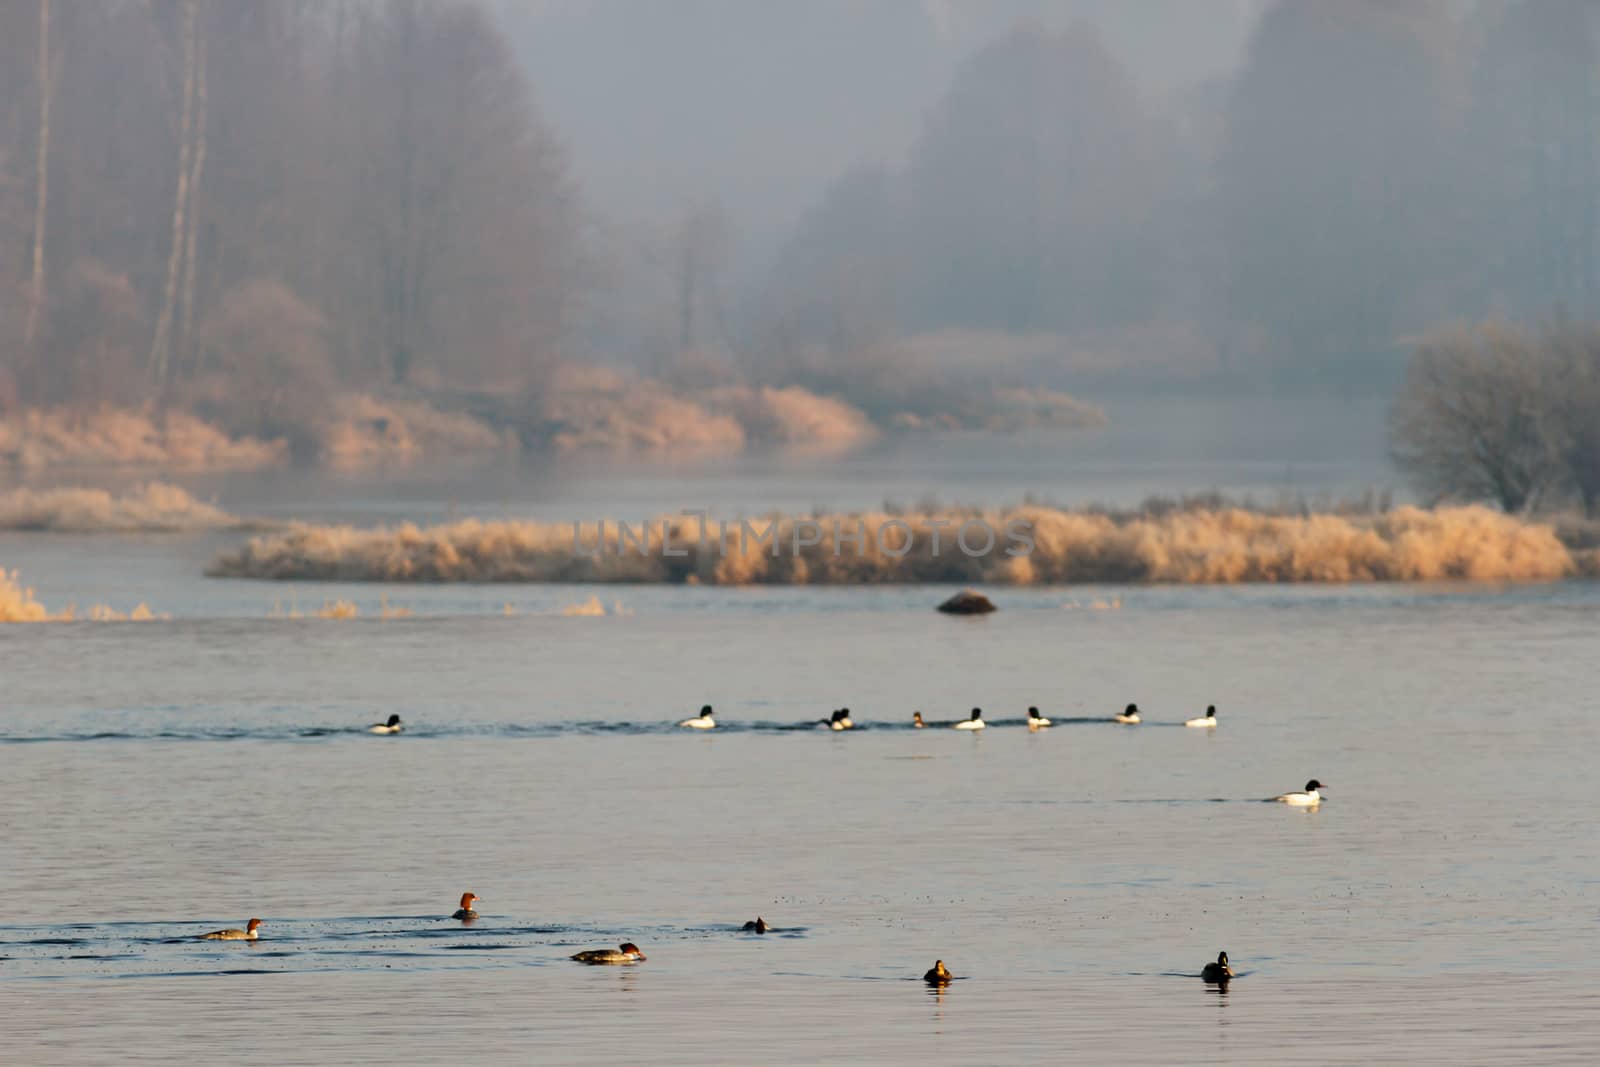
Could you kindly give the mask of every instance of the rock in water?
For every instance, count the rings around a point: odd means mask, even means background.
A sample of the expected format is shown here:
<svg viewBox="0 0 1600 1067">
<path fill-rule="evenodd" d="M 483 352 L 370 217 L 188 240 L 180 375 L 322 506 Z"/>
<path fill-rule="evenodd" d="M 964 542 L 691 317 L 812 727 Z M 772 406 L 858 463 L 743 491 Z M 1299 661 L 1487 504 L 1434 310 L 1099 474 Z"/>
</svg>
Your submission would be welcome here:
<svg viewBox="0 0 1600 1067">
<path fill-rule="evenodd" d="M 996 605 L 985 596 L 975 591 L 968 589 L 956 594 L 938 606 L 938 612 L 957 615 L 974 615 L 991 613 L 997 610 Z"/>
</svg>

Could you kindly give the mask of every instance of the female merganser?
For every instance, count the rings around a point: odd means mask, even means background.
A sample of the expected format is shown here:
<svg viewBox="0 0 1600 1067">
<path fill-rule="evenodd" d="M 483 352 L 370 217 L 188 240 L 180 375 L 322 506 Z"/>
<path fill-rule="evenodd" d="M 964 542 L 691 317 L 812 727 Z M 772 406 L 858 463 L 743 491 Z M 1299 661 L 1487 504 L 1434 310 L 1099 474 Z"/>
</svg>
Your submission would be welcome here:
<svg viewBox="0 0 1600 1067">
<path fill-rule="evenodd" d="M 258 918 L 252 918 L 248 921 L 246 929 L 242 930 L 234 928 L 223 929 L 199 935 L 201 939 L 216 940 L 249 940 L 253 941 L 258 939 L 257 930 L 263 921 Z"/>
<path fill-rule="evenodd" d="M 643 961 L 647 958 L 635 944 L 628 942 L 620 945 L 619 949 L 591 950 L 580 952 L 571 956 L 571 960 L 592 964 L 619 964 Z"/>
<path fill-rule="evenodd" d="M 1130 703 L 1122 714 L 1114 716 L 1114 722 L 1126 724 L 1138 724 L 1142 721 L 1139 710 L 1136 704 Z"/>
<path fill-rule="evenodd" d="M 1318 805 L 1323 801 L 1319 791 L 1325 787 L 1318 781 L 1314 779 L 1307 782 L 1303 791 L 1292 792 L 1274 797 L 1274 801 L 1296 806 L 1313 806 Z"/>
<path fill-rule="evenodd" d="M 1216 962 L 1206 964 L 1202 971 L 1202 977 L 1205 982 L 1212 983 L 1225 983 L 1233 977 L 1227 953 L 1223 951 L 1218 956 Z"/>
<path fill-rule="evenodd" d="M 396 714 L 391 714 L 386 723 L 376 723 L 369 726 L 366 731 L 373 734 L 396 734 L 402 732 L 403 728 L 400 716 Z"/>
<path fill-rule="evenodd" d="M 920 711 L 915 711 L 913 719 L 913 727 L 919 729 L 925 728 L 925 724 Z"/>
<path fill-rule="evenodd" d="M 1217 723 L 1216 714 L 1216 709 L 1214 705 L 1208 705 L 1205 716 L 1192 718 L 1186 721 L 1184 725 L 1188 727 L 1204 728 L 1215 727 Z"/>
<path fill-rule="evenodd" d="M 1037 729 L 1043 727 L 1047 727 L 1051 725 L 1051 720 L 1041 714 L 1037 707 L 1029 707 L 1028 712 L 1027 724 L 1030 729 Z"/>
<path fill-rule="evenodd" d="M 764 919 L 758 916 L 757 920 L 750 922 L 746 922 L 741 929 L 744 932 L 750 932 L 758 934 L 765 934 L 770 929 L 769 925 L 765 923 Z"/>
<path fill-rule="evenodd" d="M 985 728 L 986 724 L 981 717 L 982 713 L 980 708 L 973 708 L 969 720 L 956 723 L 954 728 L 964 730 L 981 730 Z"/>
<path fill-rule="evenodd" d="M 465 892 L 460 899 L 460 905 L 457 911 L 451 917 L 457 920 L 473 920 L 479 917 L 477 912 L 471 907 L 479 898 L 471 892 Z"/>
<path fill-rule="evenodd" d="M 713 729 L 716 725 L 713 716 L 713 710 L 710 705 L 706 705 L 701 708 L 700 714 L 696 717 L 681 721 L 677 724 L 679 727 L 699 729 Z"/>
<path fill-rule="evenodd" d="M 923 977 L 925 982 L 935 985 L 944 985 L 953 980 L 955 976 L 946 968 L 941 960 L 936 960 L 935 964 L 932 969 L 928 970 Z"/>
</svg>

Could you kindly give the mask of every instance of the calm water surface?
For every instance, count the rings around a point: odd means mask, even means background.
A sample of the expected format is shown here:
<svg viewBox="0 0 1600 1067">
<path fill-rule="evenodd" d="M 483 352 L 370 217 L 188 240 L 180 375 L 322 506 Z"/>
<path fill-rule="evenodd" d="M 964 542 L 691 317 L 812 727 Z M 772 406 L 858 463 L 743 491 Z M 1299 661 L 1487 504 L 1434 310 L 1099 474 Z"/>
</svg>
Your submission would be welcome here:
<svg viewBox="0 0 1600 1067">
<path fill-rule="evenodd" d="M 272 585 L 199 579 L 215 539 L 1 536 L 0 555 L 54 605 L 149 601 L 166 622 L 0 627 L 0 1063 L 761 1062 L 1593 1063 L 1600 1038 L 1600 862 L 1593 825 L 1599 587 L 1578 582 L 1541 586 L 1018 590 L 1000 593 L 1003 611 L 982 621 L 942 618 L 929 610 L 947 590 Z M 630 938 L 650 956 L 637 967 L 583 968 L 565 957 Z M 1259 801 L 1317 776 L 1330 786 L 1321 811 L 1297 811 Z M 995 725 L 981 734 L 907 728 L 911 712 L 950 722 L 977 704 Z M 268 618 L 338 597 L 362 606 L 356 620 Z M 264 918 L 259 944 L 197 942 L 192 934 Z M 1222 995 L 1195 975 L 1222 948 L 1243 975 Z M 863 728 L 847 734 L 796 728 L 846 703 Z M 708 735 L 669 727 L 709 700 L 725 725 Z M 559 614 L 592 593 L 628 612 L 603 619 Z M 938 957 L 964 979 L 935 994 L 916 979 Z M 484 898 L 471 927 L 445 919 L 467 889 Z M 1132 699 L 1147 712 L 1141 728 L 1097 722 Z M 1222 722 L 1214 732 L 1174 725 L 1214 701 Z M 394 711 L 409 724 L 399 738 L 359 732 Z M 1037 734 L 1019 725 L 1029 703 L 1060 720 Z M 779 929 L 761 938 L 736 931 L 758 913 Z M 414 616 L 375 619 L 382 597 Z"/>
</svg>

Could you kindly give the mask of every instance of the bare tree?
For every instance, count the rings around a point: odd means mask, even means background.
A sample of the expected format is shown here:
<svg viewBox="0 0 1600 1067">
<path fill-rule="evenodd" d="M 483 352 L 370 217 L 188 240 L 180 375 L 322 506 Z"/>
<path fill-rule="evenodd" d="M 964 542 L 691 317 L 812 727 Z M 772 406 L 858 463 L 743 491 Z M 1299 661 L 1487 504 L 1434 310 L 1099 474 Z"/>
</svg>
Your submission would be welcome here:
<svg viewBox="0 0 1600 1067">
<path fill-rule="evenodd" d="M 1530 332 L 1501 323 L 1487 323 L 1474 329 L 1456 328 L 1424 338 L 1413 354 L 1401 394 L 1391 412 L 1391 453 L 1397 465 L 1411 476 L 1420 489 L 1437 498 L 1491 499 L 1509 513 L 1535 508 L 1543 494 L 1562 483 L 1563 434 L 1553 395 L 1554 367 L 1547 348 Z"/>
<path fill-rule="evenodd" d="M 181 302 L 181 325 L 177 336 L 179 347 L 186 352 L 193 345 L 192 330 L 194 321 L 197 211 L 194 204 L 200 190 L 207 152 L 207 38 L 202 32 L 196 41 L 197 65 L 195 82 L 196 106 L 191 167 L 188 182 L 190 207 L 185 213 L 184 272 Z"/>
<path fill-rule="evenodd" d="M 48 167 L 50 148 L 50 107 L 53 91 L 50 43 L 50 0 L 39 0 L 39 49 L 37 58 L 39 119 L 37 143 L 35 209 L 32 260 L 32 271 L 23 346 L 32 346 L 45 296 L 45 248 L 49 176 Z"/>
<path fill-rule="evenodd" d="M 1548 331 L 1546 338 L 1554 366 L 1553 408 L 1559 423 L 1559 442 L 1566 479 L 1589 516 L 1600 515 L 1600 325 L 1562 325 Z"/>
<path fill-rule="evenodd" d="M 182 259 L 185 248 L 185 215 L 188 205 L 191 169 L 193 113 L 195 98 L 197 61 L 196 26 L 198 15 L 198 0 L 184 0 L 182 22 L 183 75 L 178 167 L 164 295 L 149 358 L 150 366 L 158 388 L 165 389 L 172 346 L 172 325 L 175 313 Z"/>
</svg>

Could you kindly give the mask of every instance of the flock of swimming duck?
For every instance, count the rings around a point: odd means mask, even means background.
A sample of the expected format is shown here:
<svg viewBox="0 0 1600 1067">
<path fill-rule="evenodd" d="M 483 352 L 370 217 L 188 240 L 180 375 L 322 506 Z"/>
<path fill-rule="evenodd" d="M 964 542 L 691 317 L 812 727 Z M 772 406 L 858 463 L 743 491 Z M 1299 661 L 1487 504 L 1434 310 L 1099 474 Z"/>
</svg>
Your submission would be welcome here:
<svg viewBox="0 0 1600 1067">
<path fill-rule="evenodd" d="M 570 960 L 591 965 L 614 965 L 644 962 L 648 958 L 634 942 L 623 942 L 616 948 L 585 950 L 569 956 Z M 226 928 L 198 935 L 201 940 L 258 941 L 262 919 L 251 918 L 244 929 Z M 1234 975 L 1226 952 L 1221 952 L 1215 962 L 1206 964 L 1201 973 L 1202 979 L 1209 984 L 1227 985 Z M 480 899 L 471 891 L 461 895 L 458 909 L 450 917 L 469 925 L 480 916 L 474 906 Z M 923 981 L 932 986 L 944 986 L 957 978 L 940 959 L 923 976 Z M 740 932 L 763 935 L 773 928 L 759 915 L 755 920 L 744 923 Z"/>
<path fill-rule="evenodd" d="M 586 964 L 631 964 L 643 961 L 647 958 L 634 942 L 624 942 L 616 949 L 587 950 L 572 955 L 569 959 Z M 1278 795 L 1267 800 L 1294 806 L 1313 807 L 1321 804 L 1323 784 L 1312 778 L 1302 790 Z M 972 708 L 969 718 L 946 724 L 926 723 L 920 710 L 914 712 L 911 726 L 918 729 L 942 725 L 959 730 L 984 730 L 987 726 L 980 708 Z M 1206 983 L 1225 987 L 1234 975 L 1225 951 L 1202 969 L 1201 976 Z M 245 929 L 224 929 L 201 935 L 207 940 L 255 940 L 261 919 L 252 918 Z M 713 706 L 704 704 L 698 715 L 678 722 L 676 726 L 686 729 L 711 730 L 717 727 Z M 814 724 L 819 728 L 842 731 L 856 728 L 848 708 L 840 708 Z M 940 959 L 922 977 L 929 985 L 942 986 L 956 979 Z M 463 894 L 453 919 L 470 922 L 479 916 L 472 906 L 479 899 L 471 892 Z M 370 725 L 367 732 L 380 735 L 399 734 L 405 728 L 397 713 L 383 722 Z M 1217 709 L 1211 704 L 1202 715 L 1184 721 L 1184 727 L 1207 729 L 1217 727 Z M 1144 721 L 1138 706 L 1131 703 L 1108 721 L 1128 725 L 1137 725 Z M 1035 705 L 1027 709 L 1026 726 L 1032 731 L 1047 728 L 1053 724 Z M 765 934 L 771 927 L 759 917 L 740 928 L 745 933 Z"/>
<path fill-rule="evenodd" d="M 941 726 L 960 730 L 982 730 L 988 727 L 981 708 L 972 708 L 969 718 L 951 723 L 930 723 L 925 721 L 920 710 L 913 713 L 911 727 L 918 729 Z M 814 725 L 818 728 L 841 731 L 855 728 L 849 708 L 841 708 L 832 712 L 829 718 L 815 721 Z M 691 729 L 714 729 L 717 725 L 713 709 L 710 705 L 704 705 L 698 715 L 678 722 L 677 727 Z M 1217 726 L 1216 707 L 1212 705 L 1207 707 L 1205 714 L 1186 720 L 1182 725 L 1193 728 L 1213 728 Z M 1123 724 L 1138 725 L 1144 720 L 1136 704 L 1128 704 L 1122 713 L 1111 717 L 1109 721 Z M 1035 705 L 1027 709 L 1026 725 L 1032 731 L 1052 726 L 1052 720 L 1044 716 Z M 368 730 L 375 733 L 392 733 L 400 730 L 399 716 L 392 716 L 387 724 L 375 724 Z"/>
</svg>

